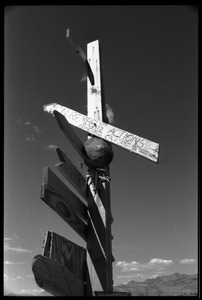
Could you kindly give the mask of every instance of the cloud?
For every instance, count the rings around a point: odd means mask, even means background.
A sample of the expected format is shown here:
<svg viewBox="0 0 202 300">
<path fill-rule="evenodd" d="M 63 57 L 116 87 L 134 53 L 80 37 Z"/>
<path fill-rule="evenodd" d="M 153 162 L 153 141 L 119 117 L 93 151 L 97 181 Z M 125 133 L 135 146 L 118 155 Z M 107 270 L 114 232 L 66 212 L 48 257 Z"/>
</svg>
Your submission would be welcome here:
<svg viewBox="0 0 202 300">
<path fill-rule="evenodd" d="M 130 262 L 122 261 L 118 261 L 116 264 L 117 267 L 120 267 L 122 272 L 135 271 L 142 271 L 146 269 L 151 270 L 155 269 L 160 271 L 165 270 L 165 266 L 167 266 L 173 264 L 173 262 L 172 260 L 168 260 L 157 258 L 152 258 L 148 263 L 144 263 L 142 264 L 138 262 L 134 261 Z"/>
<path fill-rule="evenodd" d="M 10 238 L 4 238 L 4 241 L 13 240 Z"/>
<path fill-rule="evenodd" d="M 5 244 L 4 247 L 4 251 L 6 252 L 13 251 L 11 252 L 25 253 L 29 253 L 33 251 L 31 250 L 30 250 L 18 247 L 11 247 L 7 244 Z"/>
<path fill-rule="evenodd" d="M 115 266 L 119 268 L 121 273 L 116 277 L 117 280 L 124 279 L 128 280 L 128 281 L 132 280 L 137 281 L 143 281 L 147 279 L 155 278 L 163 274 L 168 274 L 169 270 L 169 266 L 173 264 L 173 261 L 169 259 L 153 258 L 148 262 L 144 263 L 140 263 L 136 261 L 127 262 L 125 261 L 118 261 Z"/>
<path fill-rule="evenodd" d="M 163 264 L 168 265 L 173 263 L 173 261 L 171 260 L 165 260 L 157 258 L 153 258 L 149 263 L 150 264 Z"/>
<path fill-rule="evenodd" d="M 40 130 L 38 125 L 34 125 L 33 128 L 36 133 L 41 133 L 43 131 L 41 130 Z"/>
<path fill-rule="evenodd" d="M 28 249 L 27 249 L 19 247 L 11 247 L 9 243 L 6 241 L 10 240 L 9 241 L 13 239 L 8 238 L 4 238 L 4 252 L 8 252 L 12 251 L 10 252 L 25 253 L 30 253 L 33 251 Z M 16 239 L 18 239 L 18 236 L 15 234 L 12 236 Z"/>
<path fill-rule="evenodd" d="M 134 274 L 130 274 L 128 275 L 119 275 L 115 278 L 120 279 L 121 278 L 125 279 L 129 278 L 131 278 L 129 279 L 134 278 Z"/>
<path fill-rule="evenodd" d="M 134 261 L 126 263 L 128 262 L 124 261 L 120 261 L 118 262 L 117 262 L 116 266 L 117 266 L 121 267 L 123 272 L 127 271 L 131 271 L 138 270 L 141 266 L 138 262 Z"/>
<path fill-rule="evenodd" d="M 25 136 L 25 140 L 28 142 L 36 142 L 37 140 L 35 135 L 41 133 L 42 131 L 39 127 L 38 125 L 34 125 L 31 121 L 22 121 L 22 118 L 19 118 L 17 121 L 18 124 L 21 124 L 28 129 L 25 130 L 29 130 L 29 133 L 26 133 Z"/>
<path fill-rule="evenodd" d="M 4 264 L 9 265 L 21 265 L 26 263 L 23 262 L 17 262 L 5 261 Z"/>
<path fill-rule="evenodd" d="M 121 266 L 127 262 L 125 261 L 118 261 L 116 264 L 116 266 Z"/>
<path fill-rule="evenodd" d="M 26 278 L 33 278 L 35 276 L 33 274 L 30 274 L 26 275 Z"/>
<path fill-rule="evenodd" d="M 34 134 L 28 134 L 30 135 L 26 134 L 26 141 L 27 141 L 31 142 L 29 141 L 34 142 L 36 141 L 35 135 L 34 137 Z"/>
<path fill-rule="evenodd" d="M 55 151 L 56 149 L 57 147 L 58 149 L 58 146 L 53 144 L 48 144 L 50 145 L 45 146 L 46 149 Z"/>
<path fill-rule="evenodd" d="M 9 280 L 9 276 L 6 274 L 4 274 L 4 281 L 5 281 Z"/>
<path fill-rule="evenodd" d="M 190 259 L 186 258 L 188 259 L 183 259 L 178 262 L 181 264 L 191 264 L 196 262 L 196 259 Z"/>
<path fill-rule="evenodd" d="M 112 109 L 109 105 L 110 104 L 106 104 L 106 115 L 108 119 L 110 125 L 111 124 L 115 122 L 114 117 L 114 113 Z"/>
<path fill-rule="evenodd" d="M 14 235 L 13 233 L 12 238 L 8 237 L 4 237 L 4 241 L 12 241 L 14 239 L 19 239 L 19 238 L 15 233 Z"/>
<path fill-rule="evenodd" d="M 31 125 L 31 122 L 30 121 L 26 121 L 25 123 L 24 121 L 24 125 L 27 126 Z"/>
</svg>

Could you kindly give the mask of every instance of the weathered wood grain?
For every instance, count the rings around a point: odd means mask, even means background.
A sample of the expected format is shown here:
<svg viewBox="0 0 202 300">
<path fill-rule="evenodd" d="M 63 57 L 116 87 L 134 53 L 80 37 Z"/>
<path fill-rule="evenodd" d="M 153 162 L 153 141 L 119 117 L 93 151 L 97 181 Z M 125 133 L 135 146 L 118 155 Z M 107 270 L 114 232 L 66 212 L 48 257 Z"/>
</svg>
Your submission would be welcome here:
<svg viewBox="0 0 202 300">
<path fill-rule="evenodd" d="M 86 180 L 83 175 L 82 175 L 71 161 L 65 154 L 64 152 L 63 152 L 58 148 L 56 149 L 60 159 L 62 162 L 55 165 L 56 168 L 68 181 L 76 190 L 82 197 L 86 202 L 88 201 L 87 196 L 87 184 Z"/>
<path fill-rule="evenodd" d="M 87 115 L 92 118 L 98 120 L 102 121 L 103 119 L 102 107 L 101 94 L 101 75 L 100 64 L 99 45 L 99 41 L 97 40 L 87 44 L 87 53 L 88 61 L 94 75 L 95 81 L 94 85 L 93 87 L 88 79 L 87 84 Z"/>
<path fill-rule="evenodd" d="M 68 270 L 69 269 L 56 261 L 41 255 L 37 255 L 32 262 L 32 270 L 34 274 L 36 283 L 39 287 L 56 296 L 85 296 L 85 283 L 81 280 L 76 277 L 72 272 Z"/>
<path fill-rule="evenodd" d="M 86 223 L 79 217 L 75 213 L 64 199 L 63 197 L 53 191 L 50 186 L 46 184 L 42 184 L 41 187 L 41 193 L 40 198 L 51 208 L 68 224 L 86 241 L 87 241 L 87 230 Z"/>
<path fill-rule="evenodd" d="M 52 231 L 51 249 L 50 258 L 62 264 L 78 278 L 83 281 L 85 281 L 86 256 L 86 249 L 61 236 L 53 232 Z"/>
<path fill-rule="evenodd" d="M 61 179 L 48 167 L 44 167 L 43 170 L 43 183 L 49 186 L 53 192 L 62 198 L 63 198 L 64 203 L 66 202 L 71 209 L 81 218 L 85 221 L 87 221 L 87 206 L 69 189 L 65 183 L 63 183 Z"/>
<path fill-rule="evenodd" d="M 108 256 L 113 254 L 107 253 L 109 249 L 108 244 L 109 242 L 111 245 L 111 239 L 107 239 L 110 228 L 106 222 L 107 218 L 107 213 L 103 204 L 102 200 L 99 195 L 97 189 L 100 184 L 99 173 L 96 169 L 95 173 L 89 170 L 89 176 L 88 180 L 89 192 L 92 196 L 93 201 L 88 201 L 88 210 L 89 216 L 87 226 L 87 232 L 88 236 L 87 243 L 87 249 L 89 254 L 91 255 L 90 251 L 95 252 L 96 240 L 92 233 L 92 229 L 90 226 L 94 216 L 98 212 L 102 220 L 102 224 L 104 224 L 105 232 L 104 236 L 97 231 L 97 227 L 94 227 L 97 234 L 100 239 L 102 237 L 102 243 L 104 249 L 106 264 L 102 261 L 96 260 L 92 257 L 87 258 L 87 263 L 90 276 L 90 281 L 93 292 L 93 294 L 95 290 L 100 290 L 108 291 L 112 289 L 112 282 L 108 277 L 112 275 L 109 271 L 112 267 L 109 259 L 108 261 Z M 89 63 L 92 69 L 95 76 L 95 84 L 92 88 L 89 81 L 87 81 L 87 109 L 88 121 L 90 117 L 91 119 L 98 121 L 102 121 L 106 119 L 105 113 L 104 94 L 101 83 L 101 71 L 99 42 L 98 40 L 87 44 L 87 55 Z M 102 132 L 101 127 L 97 127 L 97 122 L 92 125 L 98 129 L 99 134 Z M 105 198 L 104 202 L 110 201 L 110 198 Z M 102 273 L 98 271 L 102 269 Z M 86 132 L 93 133 L 88 131 Z"/>
</svg>

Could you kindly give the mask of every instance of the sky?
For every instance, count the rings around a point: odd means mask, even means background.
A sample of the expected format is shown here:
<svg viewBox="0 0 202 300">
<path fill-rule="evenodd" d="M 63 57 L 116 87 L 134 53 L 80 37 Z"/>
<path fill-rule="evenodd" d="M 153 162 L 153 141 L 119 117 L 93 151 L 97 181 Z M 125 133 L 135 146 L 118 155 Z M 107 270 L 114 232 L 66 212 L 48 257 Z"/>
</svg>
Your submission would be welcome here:
<svg viewBox="0 0 202 300">
<path fill-rule="evenodd" d="M 40 199 L 43 167 L 47 166 L 52 167 L 59 162 L 55 148 L 60 147 L 77 167 L 81 159 L 60 129 L 55 119 L 50 115 L 43 111 L 43 105 L 55 102 L 87 115 L 87 88 L 84 74 L 86 69 L 65 37 L 68 27 L 85 53 L 88 43 L 98 39 L 101 45 L 104 88 L 106 102 L 113 112 L 114 121 L 112 125 L 160 144 L 160 155 L 158 164 L 121 148 L 113 145 L 114 159 L 110 165 L 111 181 L 111 208 L 114 221 L 112 225 L 112 249 L 115 260 L 113 264 L 113 279 L 115 284 L 124 283 L 130 280 L 143 281 L 148 278 L 175 273 L 196 274 L 198 270 L 198 13 L 192 6 L 125 5 L 67 6 L 39 6 L 6 6 L 4 14 L 4 180 L 4 287 L 6 291 L 22 294 L 38 294 L 41 290 L 35 282 L 31 267 L 34 256 L 42 253 L 43 240 L 47 231 L 53 231 L 85 248 L 85 243 L 71 227 Z M 76 132 L 84 143 L 86 139 L 85 131 L 75 128 Z"/>
</svg>

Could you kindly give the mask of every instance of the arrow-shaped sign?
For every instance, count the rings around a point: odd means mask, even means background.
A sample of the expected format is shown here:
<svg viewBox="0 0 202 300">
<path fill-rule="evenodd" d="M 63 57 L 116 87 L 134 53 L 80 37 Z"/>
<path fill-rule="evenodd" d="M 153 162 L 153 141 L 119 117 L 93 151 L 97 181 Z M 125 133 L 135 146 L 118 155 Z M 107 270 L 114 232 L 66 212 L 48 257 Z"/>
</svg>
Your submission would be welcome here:
<svg viewBox="0 0 202 300">
<path fill-rule="evenodd" d="M 69 123 L 91 134 L 106 140 L 112 143 L 132 152 L 140 155 L 146 158 L 155 162 L 158 162 L 159 144 L 138 136 L 131 133 L 108 124 L 92 118 L 56 103 L 51 103 L 53 104 L 44 105 L 44 111 L 45 111 L 54 115 L 54 111 L 56 111 L 63 115 Z"/>
</svg>

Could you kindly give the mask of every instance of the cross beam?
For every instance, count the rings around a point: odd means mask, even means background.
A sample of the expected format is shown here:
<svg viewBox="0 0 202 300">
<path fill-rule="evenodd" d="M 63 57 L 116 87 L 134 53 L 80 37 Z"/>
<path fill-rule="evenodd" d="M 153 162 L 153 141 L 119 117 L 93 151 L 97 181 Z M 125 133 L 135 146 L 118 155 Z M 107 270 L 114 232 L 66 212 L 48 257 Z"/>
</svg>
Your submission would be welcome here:
<svg viewBox="0 0 202 300">
<path fill-rule="evenodd" d="M 54 111 L 56 111 L 63 115 L 68 122 L 73 125 L 85 131 L 123 148 L 130 151 L 130 152 L 138 154 L 154 162 L 158 163 L 159 148 L 159 144 L 151 141 L 147 139 L 113 126 L 111 125 L 84 115 L 71 109 L 56 103 L 52 103 L 50 104 L 44 105 L 44 111 L 54 115 Z"/>
</svg>

